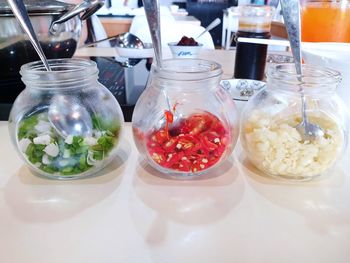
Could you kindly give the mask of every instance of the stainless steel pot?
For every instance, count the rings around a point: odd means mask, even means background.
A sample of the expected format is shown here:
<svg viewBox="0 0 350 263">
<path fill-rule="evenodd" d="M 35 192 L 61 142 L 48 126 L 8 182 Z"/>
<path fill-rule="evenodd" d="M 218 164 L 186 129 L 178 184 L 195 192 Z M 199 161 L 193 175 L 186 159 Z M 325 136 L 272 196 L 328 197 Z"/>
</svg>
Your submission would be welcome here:
<svg viewBox="0 0 350 263">
<path fill-rule="evenodd" d="M 27 10 L 36 33 L 47 58 L 65 58 L 72 57 L 76 49 L 81 31 L 81 21 L 89 17 L 105 3 L 101 0 L 85 0 L 77 6 L 54 0 L 24 0 Z M 0 102 L 12 100 L 16 97 L 23 87 L 20 82 L 20 88 L 17 88 L 19 80 L 19 69 L 24 64 L 39 59 L 27 36 L 21 28 L 13 14 L 6 0 L 0 0 Z M 15 82 L 17 87 L 12 87 Z"/>
</svg>

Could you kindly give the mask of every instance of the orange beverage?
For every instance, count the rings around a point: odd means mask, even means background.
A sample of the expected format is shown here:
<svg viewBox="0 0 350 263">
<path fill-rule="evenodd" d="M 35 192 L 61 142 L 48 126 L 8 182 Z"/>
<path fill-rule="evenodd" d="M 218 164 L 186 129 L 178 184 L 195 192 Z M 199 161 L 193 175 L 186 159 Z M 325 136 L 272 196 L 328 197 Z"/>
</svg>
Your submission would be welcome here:
<svg viewBox="0 0 350 263">
<path fill-rule="evenodd" d="M 313 42 L 350 42 L 350 1 L 346 0 L 330 1 L 313 1 L 301 0 L 301 23 L 302 41 Z"/>
</svg>

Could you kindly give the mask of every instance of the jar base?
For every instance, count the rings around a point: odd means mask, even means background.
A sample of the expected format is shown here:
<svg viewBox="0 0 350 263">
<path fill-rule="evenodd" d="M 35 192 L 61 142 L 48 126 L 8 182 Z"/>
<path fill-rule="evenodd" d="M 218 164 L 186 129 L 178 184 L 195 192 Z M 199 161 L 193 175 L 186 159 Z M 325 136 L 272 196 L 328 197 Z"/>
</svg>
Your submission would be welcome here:
<svg viewBox="0 0 350 263">
<path fill-rule="evenodd" d="M 221 175 L 222 175 L 221 169 L 222 167 L 224 171 L 228 170 L 227 166 L 225 164 L 229 164 L 230 167 L 233 164 L 228 160 L 227 160 L 221 163 L 221 162 L 205 170 L 200 171 L 196 172 L 188 172 L 172 171 L 156 165 L 153 163 L 145 159 L 143 160 L 144 164 L 143 165 L 144 169 L 149 170 L 153 170 L 149 173 L 158 177 L 166 179 L 175 180 L 203 180 L 217 177 Z"/>
</svg>

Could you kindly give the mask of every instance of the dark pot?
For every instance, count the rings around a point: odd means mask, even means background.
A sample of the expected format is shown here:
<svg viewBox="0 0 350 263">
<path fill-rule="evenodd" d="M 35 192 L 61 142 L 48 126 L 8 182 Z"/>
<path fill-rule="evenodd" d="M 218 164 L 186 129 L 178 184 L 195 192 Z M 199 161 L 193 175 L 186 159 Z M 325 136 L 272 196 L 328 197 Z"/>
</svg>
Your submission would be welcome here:
<svg viewBox="0 0 350 263">
<path fill-rule="evenodd" d="M 103 0 L 86 0 L 77 6 L 53 0 L 24 0 L 32 24 L 47 58 L 71 58 L 76 50 L 81 31 L 81 21 L 87 18 L 100 8 L 103 4 Z M 13 14 L 6 0 L 0 0 L 0 99 L 0 103 L 13 102 L 16 97 L 24 87 L 20 80 L 19 71 L 22 65 L 39 59 L 27 36 L 22 29 Z"/>
</svg>

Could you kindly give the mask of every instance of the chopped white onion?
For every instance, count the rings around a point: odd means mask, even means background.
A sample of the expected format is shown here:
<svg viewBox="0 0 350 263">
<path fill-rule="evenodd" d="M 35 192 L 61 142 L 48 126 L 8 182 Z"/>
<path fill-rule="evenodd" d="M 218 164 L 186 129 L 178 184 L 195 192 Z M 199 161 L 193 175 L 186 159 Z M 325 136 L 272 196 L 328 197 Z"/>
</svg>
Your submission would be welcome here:
<svg viewBox="0 0 350 263">
<path fill-rule="evenodd" d="M 48 155 L 52 157 L 56 157 L 59 153 L 59 148 L 57 144 L 51 143 L 44 148 L 44 152 L 48 154 Z"/>
<path fill-rule="evenodd" d="M 65 140 L 65 143 L 68 144 L 72 144 L 73 142 L 73 135 L 68 135 Z"/>
<path fill-rule="evenodd" d="M 41 135 L 37 137 L 36 136 L 33 140 L 34 144 L 38 144 L 49 145 L 51 140 L 51 137 L 49 135 L 45 134 L 46 135 Z"/>
<path fill-rule="evenodd" d="M 50 164 L 52 162 L 49 160 L 49 156 L 46 154 L 45 153 L 42 157 L 42 163 L 46 165 Z"/>
<path fill-rule="evenodd" d="M 27 149 L 30 144 L 32 143 L 31 140 L 27 138 L 24 138 L 22 139 L 18 142 L 20 150 L 23 152 L 26 152 Z"/>
<path fill-rule="evenodd" d="M 49 133 L 51 129 L 51 124 L 48 122 L 47 121 L 39 120 L 38 124 L 36 125 L 35 126 L 36 131 L 38 131 L 38 133 Z"/>
<path fill-rule="evenodd" d="M 86 137 L 85 136 L 84 141 L 85 144 L 90 146 L 98 144 L 97 143 L 97 139 L 93 137 Z"/>
<path fill-rule="evenodd" d="M 94 165 L 99 161 L 95 159 L 94 160 L 93 153 L 94 155 L 93 151 L 89 150 L 87 156 L 87 164 L 92 165 Z"/>
</svg>

